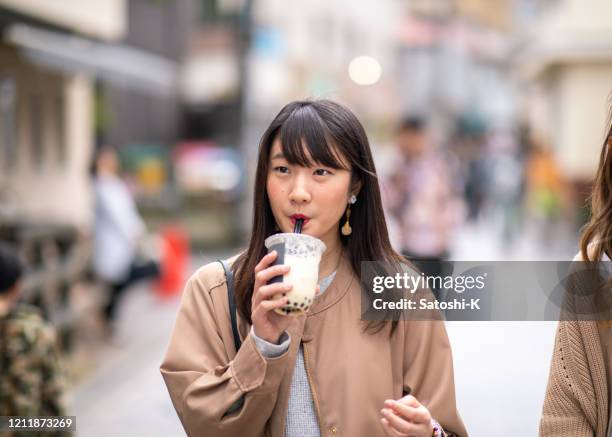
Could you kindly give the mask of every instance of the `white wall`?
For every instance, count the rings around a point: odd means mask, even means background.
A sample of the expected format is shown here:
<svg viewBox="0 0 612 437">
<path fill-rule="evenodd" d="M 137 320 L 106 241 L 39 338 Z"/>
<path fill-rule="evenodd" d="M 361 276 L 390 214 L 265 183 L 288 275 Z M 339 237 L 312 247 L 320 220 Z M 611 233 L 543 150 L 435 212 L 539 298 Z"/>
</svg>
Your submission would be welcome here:
<svg viewBox="0 0 612 437">
<path fill-rule="evenodd" d="M 58 1 L 42 0 L 0 0 L 0 6 L 10 9 L 20 13 L 75 30 L 79 33 L 103 39 L 114 40 L 121 38 L 125 34 L 127 22 L 126 0 L 62 0 Z"/>
<path fill-rule="evenodd" d="M 557 38 L 560 36 L 558 32 L 581 33 L 585 30 L 595 35 L 604 32 L 609 33 L 612 26 L 610 19 L 612 15 L 612 3 L 608 0 L 561 0 L 551 9 L 551 13 L 537 26 L 551 33 L 556 33 Z"/>
<path fill-rule="evenodd" d="M 578 64 L 564 67 L 560 73 L 559 84 L 559 90 L 561 107 L 557 126 L 558 132 L 558 156 L 561 167 L 570 177 L 578 179 L 589 179 L 593 177 L 596 170 L 605 132 L 605 127 L 607 112 L 607 98 L 612 89 L 612 60 L 606 64 Z"/>
<path fill-rule="evenodd" d="M 39 83 L 48 85 L 38 88 L 32 88 L 33 77 L 28 81 L 18 83 L 20 104 L 18 119 L 18 149 L 17 164 L 5 182 L 6 201 L 11 202 L 19 216 L 34 222 L 71 224 L 85 228 L 91 226 L 93 215 L 93 201 L 88 170 L 93 145 L 92 94 L 92 82 L 84 76 L 59 77 L 46 77 L 36 74 Z M 65 151 L 66 157 L 64 161 L 57 159 L 58 145 L 51 141 L 53 112 L 56 108 L 50 106 L 48 97 L 42 100 L 45 106 L 42 110 L 43 142 L 42 156 L 37 159 L 31 128 L 31 110 L 29 99 L 33 92 L 40 96 L 53 97 L 58 88 L 63 97 Z"/>
<path fill-rule="evenodd" d="M 607 100 L 612 90 L 612 20 L 612 3 L 608 0 L 561 0 L 538 22 L 534 24 L 534 37 L 529 49 L 532 53 L 528 61 L 535 66 L 533 79 L 538 94 L 527 98 L 537 102 L 537 109 L 531 111 L 530 119 L 535 129 L 543 134 L 545 139 L 550 140 L 561 168 L 572 179 L 590 180 L 595 174 L 606 128 L 605 122 L 608 109 Z"/>
</svg>

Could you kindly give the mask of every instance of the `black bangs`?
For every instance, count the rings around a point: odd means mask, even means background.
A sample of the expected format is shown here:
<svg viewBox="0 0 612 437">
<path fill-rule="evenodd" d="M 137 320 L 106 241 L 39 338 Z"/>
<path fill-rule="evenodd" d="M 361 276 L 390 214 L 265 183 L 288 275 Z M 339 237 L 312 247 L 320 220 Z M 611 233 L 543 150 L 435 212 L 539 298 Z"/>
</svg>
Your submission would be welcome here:
<svg viewBox="0 0 612 437">
<path fill-rule="evenodd" d="M 302 106 L 295 109 L 289 116 L 280 128 L 279 137 L 284 157 L 290 164 L 306 167 L 310 167 L 317 164 L 336 169 L 342 169 L 350 171 L 350 167 L 343 163 L 338 146 L 331 141 L 328 127 L 312 106 Z"/>
</svg>

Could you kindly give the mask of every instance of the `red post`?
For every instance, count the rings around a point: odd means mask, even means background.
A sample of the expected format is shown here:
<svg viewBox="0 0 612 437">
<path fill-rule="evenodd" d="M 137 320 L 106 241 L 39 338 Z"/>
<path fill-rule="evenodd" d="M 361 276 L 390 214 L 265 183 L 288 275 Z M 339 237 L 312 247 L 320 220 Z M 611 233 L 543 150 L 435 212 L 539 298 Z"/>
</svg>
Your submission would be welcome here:
<svg viewBox="0 0 612 437">
<path fill-rule="evenodd" d="M 163 242 L 163 251 L 161 259 L 161 275 L 156 287 L 157 293 L 160 298 L 168 298 L 181 291 L 183 288 L 189 263 L 189 243 L 188 238 L 184 230 L 176 226 L 164 228 L 161 234 Z"/>
</svg>

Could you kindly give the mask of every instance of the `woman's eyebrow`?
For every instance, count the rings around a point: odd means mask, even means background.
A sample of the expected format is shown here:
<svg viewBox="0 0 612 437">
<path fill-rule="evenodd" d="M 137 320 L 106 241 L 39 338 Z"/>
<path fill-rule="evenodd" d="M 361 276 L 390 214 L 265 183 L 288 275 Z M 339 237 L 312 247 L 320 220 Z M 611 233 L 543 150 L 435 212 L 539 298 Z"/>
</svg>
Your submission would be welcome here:
<svg viewBox="0 0 612 437">
<path fill-rule="evenodd" d="M 274 154 L 271 159 L 273 160 L 275 159 L 284 158 L 284 154 L 281 152 Z"/>
</svg>

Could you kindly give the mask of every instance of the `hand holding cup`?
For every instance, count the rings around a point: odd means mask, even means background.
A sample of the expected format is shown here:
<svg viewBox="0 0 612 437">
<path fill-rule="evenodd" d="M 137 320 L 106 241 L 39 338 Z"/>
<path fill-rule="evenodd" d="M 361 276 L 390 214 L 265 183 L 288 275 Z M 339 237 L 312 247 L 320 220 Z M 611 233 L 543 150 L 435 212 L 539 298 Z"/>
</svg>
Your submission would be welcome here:
<svg viewBox="0 0 612 437">
<path fill-rule="evenodd" d="M 276 344 L 282 334 L 287 328 L 291 322 L 291 318 L 273 311 L 286 305 L 288 300 L 284 295 L 293 288 L 292 284 L 280 282 L 268 283 L 272 278 L 289 272 L 290 266 L 281 264 L 279 265 L 272 265 L 277 257 L 277 252 L 273 250 L 261 259 L 255 268 L 255 281 L 251 304 L 251 317 L 254 331 L 257 336 L 269 342 Z"/>
</svg>

